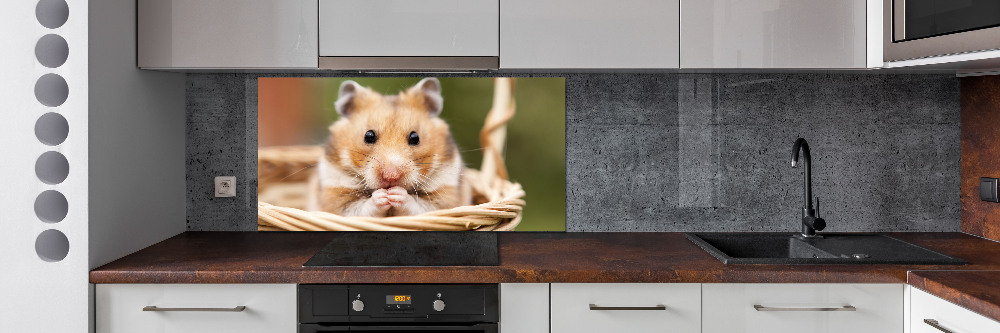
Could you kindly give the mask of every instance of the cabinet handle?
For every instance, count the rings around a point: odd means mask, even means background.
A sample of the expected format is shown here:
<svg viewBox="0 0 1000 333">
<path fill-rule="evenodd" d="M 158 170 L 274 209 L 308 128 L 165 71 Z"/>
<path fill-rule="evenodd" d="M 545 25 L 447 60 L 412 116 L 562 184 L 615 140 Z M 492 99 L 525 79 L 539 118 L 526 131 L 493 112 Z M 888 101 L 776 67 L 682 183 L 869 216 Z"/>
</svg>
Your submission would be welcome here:
<svg viewBox="0 0 1000 333">
<path fill-rule="evenodd" d="M 666 310 L 666 305 L 659 305 L 644 307 L 616 307 L 600 306 L 593 304 L 589 304 L 590 310 L 610 310 L 614 311 L 621 310 Z"/>
<path fill-rule="evenodd" d="M 851 305 L 847 305 L 840 307 L 769 307 L 757 304 L 753 306 L 756 311 L 776 311 L 780 312 L 801 311 L 854 311 L 858 310 L 853 306 Z"/>
<path fill-rule="evenodd" d="M 246 308 L 246 306 L 238 306 L 231 308 L 162 308 L 155 306 L 144 306 L 142 311 L 169 312 L 243 312 Z"/>
<path fill-rule="evenodd" d="M 937 320 L 931 319 L 925 319 L 922 321 L 928 325 L 943 332 L 948 333 L 954 333 L 954 332 L 941 326 Z"/>
</svg>

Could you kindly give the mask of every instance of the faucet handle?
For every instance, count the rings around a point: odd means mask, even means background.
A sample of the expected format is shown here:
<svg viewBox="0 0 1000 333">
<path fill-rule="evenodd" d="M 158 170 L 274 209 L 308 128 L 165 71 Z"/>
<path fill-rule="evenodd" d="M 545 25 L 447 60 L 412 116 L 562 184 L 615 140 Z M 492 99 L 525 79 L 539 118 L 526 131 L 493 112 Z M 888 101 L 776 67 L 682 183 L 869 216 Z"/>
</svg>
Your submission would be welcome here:
<svg viewBox="0 0 1000 333">
<path fill-rule="evenodd" d="M 815 215 L 817 218 L 820 217 L 820 201 L 818 196 L 815 197 L 816 202 L 815 207 Z"/>
</svg>

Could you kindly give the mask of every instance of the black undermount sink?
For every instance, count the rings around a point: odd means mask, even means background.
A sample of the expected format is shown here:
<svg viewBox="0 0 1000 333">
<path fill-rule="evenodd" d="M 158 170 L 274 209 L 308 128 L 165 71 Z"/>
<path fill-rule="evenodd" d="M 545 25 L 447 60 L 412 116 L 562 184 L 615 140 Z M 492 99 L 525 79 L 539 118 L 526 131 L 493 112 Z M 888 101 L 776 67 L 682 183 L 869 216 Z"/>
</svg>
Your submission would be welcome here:
<svg viewBox="0 0 1000 333">
<path fill-rule="evenodd" d="M 877 234 L 826 234 L 819 237 L 807 238 L 791 233 L 687 233 L 687 238 L 725 264 L 903 264 L 926 265 L 956 265 L 967 264 L 962 259 L 942 254 L 889 236 Z"/>
</svg>

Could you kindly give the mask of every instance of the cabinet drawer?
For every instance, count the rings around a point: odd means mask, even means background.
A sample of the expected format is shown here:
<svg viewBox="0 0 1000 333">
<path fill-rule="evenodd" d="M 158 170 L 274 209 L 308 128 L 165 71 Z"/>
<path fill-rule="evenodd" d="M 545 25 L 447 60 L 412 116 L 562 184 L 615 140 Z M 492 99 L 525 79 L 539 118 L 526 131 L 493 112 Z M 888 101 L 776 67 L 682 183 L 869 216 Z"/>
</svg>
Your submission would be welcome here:
<svg viewBox="0 0 1000 333">
<path fill-rule="evenodd" d="M 357 57 L 390 56 L 408 57 L 427 56 L 499 56 L 499 0 L 319 0 L 319 55 Z"/>
<path fill-rule="evenodd" d="M 628 332 L 632 333 L 655 332 L 700 332 L 700 284 L 551 284 L 551 333 L 576 332 Z"/>
<path fill-rule="evenodd" d="M 703 333 L 722 333 L 745 332 L 750 333 L 799 332 L 805 333 L 868 332 L 903 332 L 904 285 L 898 284 L 703 284 Z M 832 309 L 844 309 L 845 306 L 854 306 L 853 311 L 828 311 Z"/>
<path fill-rule="evenodd" d="M 925 322 L 925 319 L 934 320 L 941 327 L 953 333 L 1000 332 L 1000 323 L 918 289 L 909 287 L 911 307 L 910 320 L 911 333 L 941 333 L 942 331 Z"/>
<path fill-rule="evenodd" d="M 296 312 L 296 289 L 294 284 L 251 284 L 211 285 L 197 284 L 187 285 L 165 284 L 97 284 L 96 289 L 96 327 L 98 333 L 139 332 L 182 332 L 189 333 L 212 332 L 295 332 L 297 323 Z M 231 309 L 244 305 L 243 311 L 205 311 L 209 309 Z M 154 306 L 163 311 L 143 311 L 146 306 Z M 173 311 L 169 310 L 193 308 L 200 311 Z"/>
</svg>

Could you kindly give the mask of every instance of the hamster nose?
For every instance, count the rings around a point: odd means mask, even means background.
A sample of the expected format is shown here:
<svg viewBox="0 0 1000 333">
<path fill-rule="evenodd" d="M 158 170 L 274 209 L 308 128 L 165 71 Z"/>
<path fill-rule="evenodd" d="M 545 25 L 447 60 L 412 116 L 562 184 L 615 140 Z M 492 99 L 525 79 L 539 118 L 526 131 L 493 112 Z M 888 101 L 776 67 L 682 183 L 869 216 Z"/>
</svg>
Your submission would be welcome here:
<svg viewBox="0 0 1000 333">
<path fill-rule="evenodd" d="M 380 173 L 380 177 L 386 182 L 390 183 L 394 183 L 400 180 L 403 176 L 403 169 L 396 167 L 387 167 L 382 169 Z"/>
</svg>

